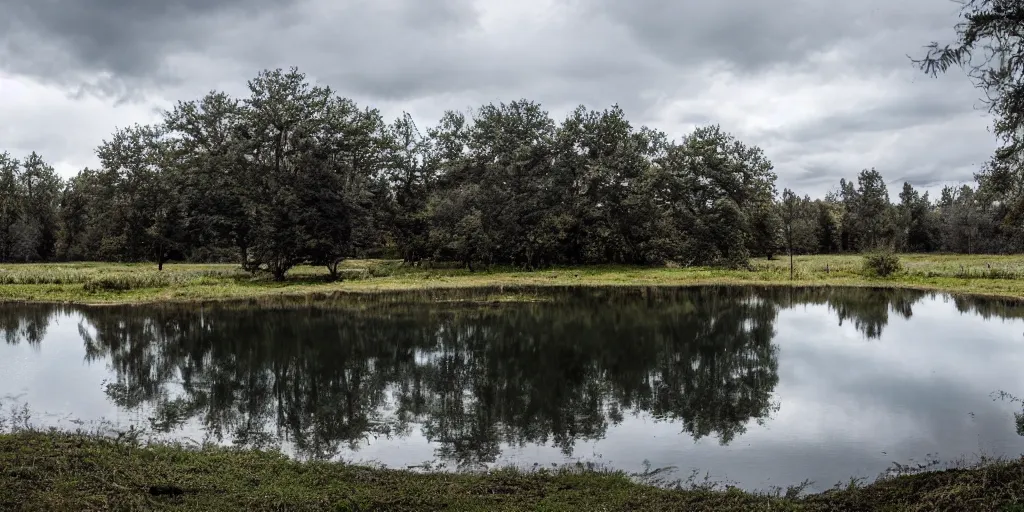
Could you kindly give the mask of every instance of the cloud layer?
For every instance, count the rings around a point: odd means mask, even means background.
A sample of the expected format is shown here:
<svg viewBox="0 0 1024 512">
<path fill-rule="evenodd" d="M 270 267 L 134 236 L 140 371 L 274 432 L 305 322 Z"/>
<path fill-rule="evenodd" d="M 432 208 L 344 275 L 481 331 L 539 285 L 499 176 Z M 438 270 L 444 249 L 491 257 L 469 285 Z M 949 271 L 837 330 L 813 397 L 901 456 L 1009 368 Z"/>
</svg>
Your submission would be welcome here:
<svg viewBox="0 0 1024 512">
<path fill-rule="evenodd" d="M 868 166 L 882 171 L 894 196 L 904 179 L 927 189 L 968 180 L 996 145 L 986 129 L 990 120 L 977 108 L 979 92 L 958 72 L 934 80 L 913 68 L 906 54 L 918 55 L 930 40 L 949 40 L 958 17 L 956 3 L 918 0 L 822 4 L 814 0 L 689 2 L 657 0 L 443 0 L 424 2 L 417 0 L 176 0 L 166 1 L 94 0 L 87 3 L 70 0 L 0 1 L 0 119 L 0 148 L 17 153 L 39 150 L 66 174 L 96 162 L 91 150 L 118 125 L 155 120 L 155 110 L 217 88 L 244 95 L 246 81 L 263 68 L 298 66 L 308 76 L 393 117 L 407 109 L 423 125 L 433 124 L 445 109 L 464 109 L 488 102 L 526 98 L 539 101 L 558 119 L 579 103 L 598 108 L 620 103 L 635 124 L 649 124 L 678 138 L 696 125 L 716 122 L 748 143 L 761 146 L 776 165 L 780 186 L 817 196 Z"/>
</svg>

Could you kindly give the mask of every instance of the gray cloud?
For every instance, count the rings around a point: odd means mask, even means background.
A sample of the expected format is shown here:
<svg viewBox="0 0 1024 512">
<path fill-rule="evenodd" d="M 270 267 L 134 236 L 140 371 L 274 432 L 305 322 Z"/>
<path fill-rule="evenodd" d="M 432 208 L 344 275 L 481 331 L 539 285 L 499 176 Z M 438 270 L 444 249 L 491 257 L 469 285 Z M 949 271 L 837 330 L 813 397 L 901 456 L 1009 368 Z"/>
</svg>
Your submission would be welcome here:
<svg viewBox="0 0 1024 512">
<path fill-rule="evenodd" d="M 781 64 L 800 64 L 813 54 L 829 50 L 837 45 L 854 42 L 861 46 L 858 62 L 894 63 L 906 64 L 905 55 L 930 41 L 926 38 L 947 35 L 958 10 L 954 4 L 935 6 L 933 1 L 911 0 L 897 3 L 880 0 L 830 3 L 827 8 L 815 0 L 796 0 L 784 2 L 729 1 L 709 2 L 677 2 L 670 0 L 591 0 L 585 4 L 593 11 L 623 26 L 650 51 L 680 65 L 692 65 L 711 60 L 725 61 L 741 72 L 756 73 Z M 901 46 L 897 51 L 875 52 L 877 46 L 895 47 L 894 42 Z"/>
<path fill-rule="evenodd" d="M 272 2 L 268 0 L 182 0 L 160 1 L 104 0 L 79 1 L 43 0 L 28 2 L 16 0 L 0 0 L 0 9 L 7 21 L 3 27 L 0 54 L 7 70 L 68 85 L 92 87 L 91 92 L 114 93 L 123 85 L 151 84 L 158 80 L 179 78 L 164 67 L 166 54 L 180 49 L 201 47 L 218 22 L 268 7 L 287 8 L 291 2 Z"/>
<path fill-rule="evenodd" d="M 839 133 L 865 135 L 931 124 L 970 112 L 970 107 L 964 105 L 962 98 L 954 98 L 938 95 L 905 94 L 891 96 L 884 101 L 861 110 L 828 114 L 802 126 L 798 126 L 778 134 L 787 140 L 814 143 L 836 140 Z"/>
<path fill-rule="evenodd" d="M 580 103 L 596 109 L 621 104 L 635 125 L 649 124 L 679 137 L 695 124 L 720 123 L 747 143 L 761 146 L 776 165 L 780 183 L 816 195 L 864 167 L 877 167 L 889 179 L 912 179 L 916 185 L 972 179 L 970 166 L 986 158 L 992 144 L 977 118 L 958 127 L 944 126 L 948 119 L 969 119 L 978 96 L 964 79 L 932 80 L 912 68 L 905 54 L 917 54 L 926 43 L 951 37 L 957 11 L 955 3 L 918 0 L 896 3 L 879 0 L 830 4 L 826 10 L 812 0 L 692 2 L 649 0 L 522 0 L 513 3 L 478 0 L 283 0 L 198 0 L 144 1 L 0 0 L 0 81 L 4 73 L 64 88 L 77 102 L 99 97 L 113 107 L 118 100 L 151 106 L 196 97 L 213 88 L 244 96 L 246 82 L 261 69 L 296 66 L 310 77 L 363 104 L 379 107 L 390 116 L 409 109 L 422 125 L 432 124 L 443 110 L 524 98 L 539 101 L 557 118 Z M 745 118 L 772 115 L 753 102 L 746 111 L 728 114 L 730 106 L 744 98 L 719 96 L 719 69 L 746 85 L 737 94 L 762 94 L 770 76 L 799 75 L 810 85 L 837 84 L 858 76 L 888 91 L 885 99 L 861 99 L 857 109 L 844 109 L 842 96 L 795 121 L 768 129 L 743 127 Z M 18 147 L 52 137 L 53 130 L 19 112 Z M 57 144 L 49 158 L 76 161 L 92 147 L 62 149 Z M 71 137 L 94 145 L 107 133 L 92 133 Z M 674 101 L 696 99 L 700 105 L 671 110 Z M 955 138 L 940 145 L 935 137 Z M 0 96 L 0 115 L 7 112 Z"/>
<path fill-rule="evenodd" d="M 0 60 L 8 71 L 74 87 L 80 93 L 123 95 L 147 89 L 178 85 L 199 77 L 183 75 L 172 60 L 177 56 L 230 59 L 244 68 L 264 68 L 272 60 L 291 60 L 280 67 L 292 66 L 299 54 L 319 57 L 317 68 L 350 69 L 353 58 L 388 67 L 389 58 L 399 51 L 416 58 L 418 51 L 436 44 L 416 45 L 415 41 L 471 28 L 474 16 L 471 4 L 465 0 L 446 0 L 427 3 L 410 0 L 323 2 L 303 0 L 182 0 L 162 1 L 98 0 L 86 2 L 51 0 L 32 1 L 0 0 L 0 9 L 6 20 L 0 41 Z M 373 70 L 364 64 L 361 77 L 375 86 Z M 307 32 L 310 22 L 318 29 L 314 35 Z M 211 65 L 214 77 L 223 70 Z M 324 9 L 329 16 L 317 17 Z"/>
</svg>

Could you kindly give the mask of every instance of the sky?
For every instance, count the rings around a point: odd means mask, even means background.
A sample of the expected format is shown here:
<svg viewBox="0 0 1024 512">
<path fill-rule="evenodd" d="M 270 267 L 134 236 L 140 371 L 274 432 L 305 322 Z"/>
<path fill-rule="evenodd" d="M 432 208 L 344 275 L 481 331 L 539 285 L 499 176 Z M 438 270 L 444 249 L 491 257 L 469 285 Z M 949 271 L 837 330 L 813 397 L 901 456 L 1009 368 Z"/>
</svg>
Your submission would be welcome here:
<svg viewBox="0 0 1024 512">
<path fill-rule="evenodd" d="M 928 42 L 952 42 L 960 5 L 948 0 L 827 2 L 823 0 L 718 0 L 714 2 L 663 0 L 142 0 L 0 0 L 0 149 L 20 158 L 35 150 L 67 177 L 87 166 L 98 167 L 94 149 L 118 127 L 159 121 L 162 110 L 217 89 L 244 98 L 248 81 L 261 70 L 296 66 L 313 82 L 327 85 L 361 105 L 378 108 L 389 120 L 409 111 L 422 128 L 435 124 L 445 110 L 467 110 L 487 103 L 527 99 L 537 101 L 558 121 L 580 103 L 596 110 L 619 104 L 633 124 L 658 128 L 677 140 L 699 125 L 718 124 L 748 145 L 760 146 L 775 166 L 778 187 L 817 197 L 836 187 L 840 178 L 854 179 L 861 169 L 874 167 L 882 173 L 894 200 L 905 180 L 934 195 L 943 185 L 968 182 L 997 145 L 979 92 L 959 69 L 934 79 L 913 66 L 909 56 L 921 57 Z"/>
</svg>

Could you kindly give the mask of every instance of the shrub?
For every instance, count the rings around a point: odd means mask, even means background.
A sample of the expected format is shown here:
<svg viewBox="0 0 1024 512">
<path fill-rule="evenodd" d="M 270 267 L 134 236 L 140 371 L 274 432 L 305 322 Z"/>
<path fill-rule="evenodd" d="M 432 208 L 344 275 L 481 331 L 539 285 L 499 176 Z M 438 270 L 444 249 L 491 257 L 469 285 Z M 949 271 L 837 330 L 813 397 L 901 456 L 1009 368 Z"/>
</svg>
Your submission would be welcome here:
<svg viewBox="0 0 1024 512">
<path fill-rule="evenodd" d="M 870 254 L 865 256 L 863 266 L 865 274 L 881 277 L 888 277 L 898 272 L 903 268 L 897 255 L 887 251 Z"/>
</svg>

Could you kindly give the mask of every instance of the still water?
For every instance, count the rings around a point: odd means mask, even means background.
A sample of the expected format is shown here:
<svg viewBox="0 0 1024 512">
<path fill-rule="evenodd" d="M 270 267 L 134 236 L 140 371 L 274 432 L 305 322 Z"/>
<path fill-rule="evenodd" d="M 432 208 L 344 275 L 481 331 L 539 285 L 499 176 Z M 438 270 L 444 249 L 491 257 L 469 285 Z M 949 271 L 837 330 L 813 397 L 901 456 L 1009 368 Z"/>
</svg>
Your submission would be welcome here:
<svg viewBox="0 0 1024 512">
<path fill-rule="evenodd" d="M 856 476 L 872 479 L 897 462 L 1022 455 L 1021 403 L 998 395 L 1000 390 L 1024 397 L 1024 304 L 895 290 L 707 287 L 594 289 L 580 288 L 411 292 L 217 304 L 116 307 L 0 305 L 0 400 L 9 425 L 12 407 L 29 409 L 31 425 L 116 432 L 135 427 L 151 438 L 280 449 L 300 459 L 340 459 L 403 468 L 468 469 L 510 464 L 526 467 L 583 461 L 628 471 L 672 466 L 682 478 L 696 470 L 716 481 L 756 490 L 813 479 L 817 491 Z"/>
</svg>

